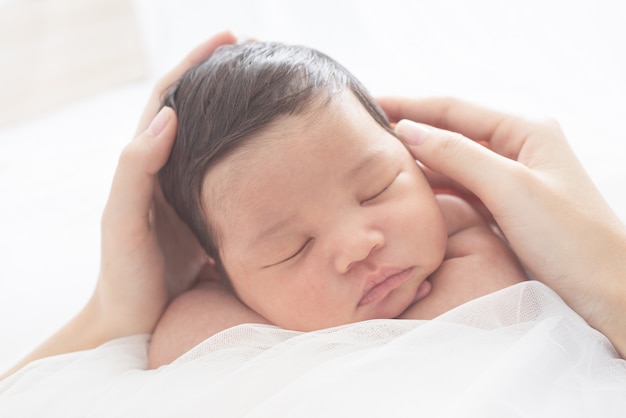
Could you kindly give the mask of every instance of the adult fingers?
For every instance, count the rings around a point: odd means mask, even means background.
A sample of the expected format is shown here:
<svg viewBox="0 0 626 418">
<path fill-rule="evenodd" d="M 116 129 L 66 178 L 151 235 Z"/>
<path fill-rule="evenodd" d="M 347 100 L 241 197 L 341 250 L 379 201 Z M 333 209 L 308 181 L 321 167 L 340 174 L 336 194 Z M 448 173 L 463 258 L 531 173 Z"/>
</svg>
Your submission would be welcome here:
<svg viewBox="0 0 626 418">
<path fill-rule="evenodd" d="M 103 216 L 103 223 L 113 226 L 112 230 L 120 230 L 114 226 L 121 226 L 126 232 L 136 232 L 138 228 L 147 228 L 150 209 L 153 201 L 153 197 L 156 181 L 156 174 L 166 162 L 171 151 L 176 133 L 176 116 L 172 108 L 164 107 L 152 121 L 149 127 L 126 146 L 122 152 L 113 180 L 110 193 Z"/>
<path fill-rule="evenodd" d="M 498 154 L 460 134 L 407 120 L 401 120 L 396 126 L 395 131 L 399 138 L 403 141 L 415 158 L 422 162 L 426 167 L 445 176 L 464 187 L 485 203 L 490 210 L 498 207 L 515 186 L 515 174 L 519 172 L 520 164 Z"/>
<path fill-rule="evenodd" d="M 466 136 L 475 140 L 488 142 L 492 134 L 507 116 L 506 114 L 486 109 L 471 103 L 452 98 L 434 98 L 418 99 L 399 97 L 384 97 L 377 100 L 380 105 L 391 120 L 396 122 L 403 119 L 407 119 L 423 123 L 443 129 L 461 133 Z"/>
<path fill-rule="evenodd" d="M 439 98 L 417 99 L 397 97 L 386 97 L 377 99 L 380 105 L 392 121 L 407 119 L 419 122 L 461 134 L 488 147 L 494 151 L 510 159 L 517 160 L 520 151 L 526 139 L 531 133 L 530 129 L 535 126 L 525 119 L 485 108 L 475 104 L 452 98 Z"/>
<path fill-rule="evenodd" d="M 161 97 L 164 92 L 190 68 L 207 58 L 219 47 L 223 45 L 236 43 L 237 39 L 230 31 L 225 31 L 217 34 L 194 48 L 178 65 L 171 70 L 157 82 L 139 123 L 136 135 L 144 131 L 158 110 L 161 104 Z"/>
</svg>

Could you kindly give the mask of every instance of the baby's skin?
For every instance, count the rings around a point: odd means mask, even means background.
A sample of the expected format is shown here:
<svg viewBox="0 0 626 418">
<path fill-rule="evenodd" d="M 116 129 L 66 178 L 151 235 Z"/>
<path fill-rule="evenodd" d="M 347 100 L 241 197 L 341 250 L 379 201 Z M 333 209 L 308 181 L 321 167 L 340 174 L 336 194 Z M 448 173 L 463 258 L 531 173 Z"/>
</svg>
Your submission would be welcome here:
<svg viewBox="0 0 626 418">
<path fill-rule="evenodd" d="M 397 318 L 425 320 L 431 319 L 466 302 L 523 281 L 527 279 L 523 268 L 509 247 L 473 207 L 460 197 L 440 193 L 436 197 L 446 223 L 448 235 L 445 254 L 442 264 L 417 288 L 413 303 Z M 269 321 L 242 303 L 225 284 L 216 279 L 201 281 L 191 290 L 179 296 L 169 305 L 157 326 L 152 337 L 149 352 L 149 367 L 154 368 L 169 363 L 204 340 L 221 331 L 240 324 L 249 323 L 271 324 Z"/>
</svg>

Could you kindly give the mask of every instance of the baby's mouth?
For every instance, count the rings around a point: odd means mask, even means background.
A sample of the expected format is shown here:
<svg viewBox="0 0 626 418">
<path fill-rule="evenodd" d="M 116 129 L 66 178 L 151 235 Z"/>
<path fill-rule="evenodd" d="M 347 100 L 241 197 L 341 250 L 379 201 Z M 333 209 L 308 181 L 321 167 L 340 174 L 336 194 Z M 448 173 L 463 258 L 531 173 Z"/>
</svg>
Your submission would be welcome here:
<svg viewBox="0 0 626 418">
<path fill-rule="evenodd" d="M 385 298 L 390 292 L 403 284 L 411 278 L 414 268 L 412 267 L 405 269 L 399 269 L 391 270 L 379 275 L 373 280 L 367 283 L 363 296 L 359 302 L 359 306 L 365 305 L 379 301 Z"/>
</svg>

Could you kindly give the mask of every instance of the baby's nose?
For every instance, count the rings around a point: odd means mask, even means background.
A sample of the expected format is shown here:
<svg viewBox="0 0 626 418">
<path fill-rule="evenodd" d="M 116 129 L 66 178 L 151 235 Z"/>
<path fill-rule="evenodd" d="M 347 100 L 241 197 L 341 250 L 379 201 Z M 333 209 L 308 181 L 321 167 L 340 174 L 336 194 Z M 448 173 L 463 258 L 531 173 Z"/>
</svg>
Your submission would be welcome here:
<svg viewBox="0 0 626 418">
<path fill-rule="evenodd" d="M 362 229 L 358 230 L 347 230 L 340 239 L 336 242 L 336 254 L 334 262 L 336 270 L 342 274 L 346 273 L 357 264 L 368 259 L 373 252 L 384 245 L 385 240 L 382 232 L 375 229 Z"/>
</svg>

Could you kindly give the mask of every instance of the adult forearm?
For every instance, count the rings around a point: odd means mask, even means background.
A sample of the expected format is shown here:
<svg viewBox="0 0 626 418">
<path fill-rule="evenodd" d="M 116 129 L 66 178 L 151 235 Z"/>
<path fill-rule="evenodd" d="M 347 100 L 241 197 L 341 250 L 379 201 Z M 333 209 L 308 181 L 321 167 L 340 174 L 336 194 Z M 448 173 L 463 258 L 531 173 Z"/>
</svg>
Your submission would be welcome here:
<svg viewBox="0 0 626 418">
<path fill-rule="evenodd" d="M 604 244 L 600 250 L 602 257 L 598 257 L 593 274 L 591 285 L 588 289 L 589 304 L 592 308 L 583 315 L 589 324 L 608 337 L 619 353 L 622 358 L 626 358 L 626 230 L 622 227 L 603 235 Z"/>
</svg>

